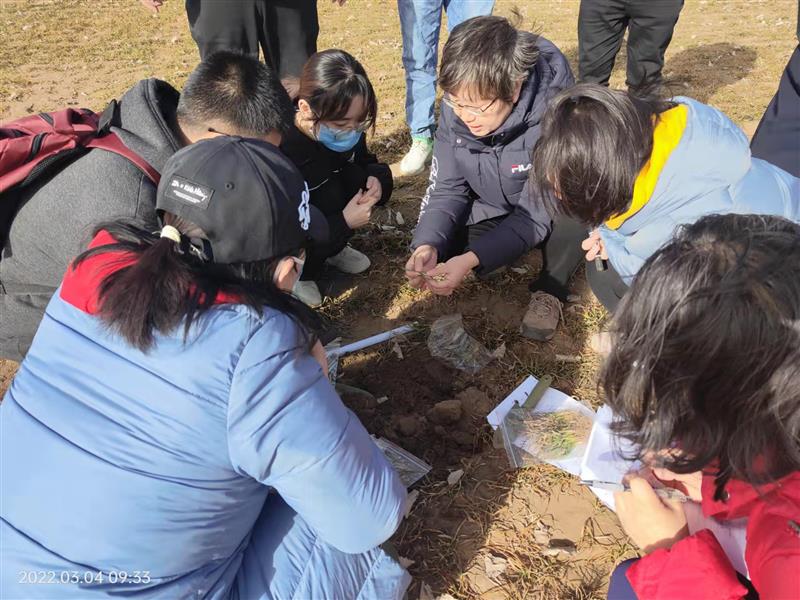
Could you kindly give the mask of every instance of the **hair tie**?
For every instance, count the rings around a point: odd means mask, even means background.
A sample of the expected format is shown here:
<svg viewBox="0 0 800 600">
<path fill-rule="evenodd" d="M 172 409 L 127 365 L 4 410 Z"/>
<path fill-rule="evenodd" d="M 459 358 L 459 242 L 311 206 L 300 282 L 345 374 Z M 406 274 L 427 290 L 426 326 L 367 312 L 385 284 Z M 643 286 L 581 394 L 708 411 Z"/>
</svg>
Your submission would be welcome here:
<svg viewBox="0 0 800 600">
<path fill-rule="evenodd" d="M 177 243 L 181 244 L 181 234 L 179 230 L 173 226 L 169 225 L 165 225 L 160 232 L 160 238 L 167 238 Z"/>
</svg>

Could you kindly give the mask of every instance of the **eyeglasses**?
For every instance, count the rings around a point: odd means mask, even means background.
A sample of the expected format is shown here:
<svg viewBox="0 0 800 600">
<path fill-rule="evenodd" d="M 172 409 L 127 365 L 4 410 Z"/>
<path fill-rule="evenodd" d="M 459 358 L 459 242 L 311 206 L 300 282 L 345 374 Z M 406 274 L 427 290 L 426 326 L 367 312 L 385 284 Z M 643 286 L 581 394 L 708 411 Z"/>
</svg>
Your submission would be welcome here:
<svg viewBox="0 0 800 600">
<path fill-rule="evenodd" d="M 473 116 L 481 116 L 498 101 L 498 97 L 493 100 L 483 108 L 462 105 L 455 102 L 446 95 L 442 99 L 443 103 L 455 111 L 462 111 Z"/>
<path fill-rule="evenodd" d="M 368 124 L 365 122 L 363 122 L 354 127 L 349 127 L 342 129 L 328 125 L 327 124 L 327 128 L 331 131 L 334 138 L 338 140 L 345 138 L 353 132 L 362 133 L 368 129 Z"/>
<path fill-rule="evenodd" d="M 365 120 L 352 127 L 346 127 L 342 129 L 329 125 L 326 126 L 334 133 L 334 137 L 342 136 L 343 137 L 353 131 L 362 133 L 368 129 L 370 125 L 370 121 Z M 312 114 L 314 121 L 318 124 L 322 122 L 317 114 L 312 110 Z"/>
</svg>

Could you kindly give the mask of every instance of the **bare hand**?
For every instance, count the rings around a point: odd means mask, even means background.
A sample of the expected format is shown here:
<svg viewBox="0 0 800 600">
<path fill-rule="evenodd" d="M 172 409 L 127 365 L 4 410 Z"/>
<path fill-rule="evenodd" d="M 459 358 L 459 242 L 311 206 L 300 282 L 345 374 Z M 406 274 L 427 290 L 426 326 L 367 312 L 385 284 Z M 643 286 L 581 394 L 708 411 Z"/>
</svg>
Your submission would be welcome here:
<svg viewBox="0 0 800 600">
<path fill-rule="evenodd" d="M 155 14 L 158 14 L 159 10 L 163 6 L 164 0 L 140 0 L 141 4 L 146 8 L 151 11 Z"/>
<path fill-rule="evenodd" d="M 679 490 L 695 502 L 702 502 L 702 471 L 686 474 L 677 474 L 667 469 L 655 467 L 651 469 L 656 478 L 667 487 L 670 487 Z"/>
<path fill-rule="evenodd" d="M 677 541 L 688 535 L 687 521 L 680 501 L 660 499 L 646 480 L 640 477 L 634 476 L 629 479 L 630 491 L 614 493 L 616 511 L 623 528 L 633 542 L 647 554 L 662 548 L 669 548 Z"/>
<path fill-rule="evenodd" d="M 437 267 L 429 272 L 426 281 L 426 286 L 433 292 L 438 295 L 450 296 L 461 284 L 470 271 L 479 264 L 477 257 L 472 251 L 467 253 L 454 257 L 444 263 L 437 265 Z"/>
<path fill-rule="evenodd" d="M 356 229 L 369 224 L 373 208 L 377 200 L 372 198 L 364 199 L 365 193 L 359 190 L 346 206 L 343 211 L 343 215 L 346 222 L 350 229 Z"/>
<path fill-rule="evenodd" d="M 598 257 L 606 261 L 608 258 L 603 241 L 598 230 L 595 230 L 590 233 L 589 237 L 584 240 L 581 245 L 582 249 L 586 252 L 586 261 L 592 261 Z"/>
<path fill-rule="evenodd" d="M 382 193 L 382 187 L 380 182 L 377 178 L 373 176 L 368 176 L 366 183 L 366 190 L 363 197 L 362 202 L 365 200 L 370 200 L 374 199 L 376 203 L 380 200 Z"/>
<path fill-rule="evenodd" d="M 433 246 L 427 245 L 421 245 L 412 254 L 405 266 L 406 276 L 411 286 L 417 288 L 421 288 L 425 287 L 426 279 L 424 275 L 436 267 L 438 259 L 438 252 Z"/>
</svg>

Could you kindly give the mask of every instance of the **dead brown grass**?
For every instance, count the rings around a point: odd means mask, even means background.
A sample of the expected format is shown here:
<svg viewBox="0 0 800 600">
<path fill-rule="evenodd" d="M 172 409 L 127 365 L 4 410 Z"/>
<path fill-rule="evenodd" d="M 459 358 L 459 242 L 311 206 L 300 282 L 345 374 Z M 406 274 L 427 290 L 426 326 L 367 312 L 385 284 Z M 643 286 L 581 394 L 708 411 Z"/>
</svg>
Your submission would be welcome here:
<svg viewBox="0 0 800 600">
<path fill-rule="evenodd" d="M 611 567 L 633 552 L 613 517 L 569 477 L 545 465 L 514 473 L 505 471 L 505 458 L 492 448 L 486 431 L 476 425 L 473 445 L 434 455 L 434 472 L 421 487 L 419 501 L 396 537 L 401 553 L 417 562 L 409 568 L 416 579 L 414 594 L 423 580 L 438 593 L 448 592 L 459 599 L 602 598 Z M 444 313 L 460 311 L 469 330 L 491 349 L 505 341 L 509 352 L 474 379 L 455 372 L 434 383 L 452 395 L 475 386 L 496 402 L 528 374 L 553 374 L 556 387 L 596 405 L 600 402 L 596 388 L 597 357 L 586 347 L 586 336 L 600 328 L 606 316 L 578 276 L 575 284 L 581 303 L 567 309 L 563 326 L 553 342 L 539 345 L 521 337 L 516 329 L 527 302 L 526 282 L 540 267 L 538 252 L 523 259 L 528 275 L 510 272 L 493 281 L 471 283 L 451 299 L 435 298 L 404 286 L 401 265 L 425 185 L 424 176 L 398 183 L 392 206 L 403 213 L 406 224 L 388 232 L 376 227 L 354 242 L 374 260 L 370 274 L 335 284 L 339 294 L 323 307 L 342 333 L 354 339 L 401 321 L 416 320 L 425 323 Z M 135 0 L 0 0 L 0 120 L 74 104 L 100 108 L 140 78 L 155 76 L 180 86 L 197 59 L 180 0 L 169 0 L 158 18 L 151 17 Z M 667 72 L 675 91 L 719 106 L 751 133 L 770 97 L 794 44 L 795 0 L 700 0 L 686 3 L 667 57 Z M 320 47 L 343 47 L 362 59 L 378 93 L 381 112 L 372 146 L 387 162 L 398 159 L 408 141 L 404 125 L 404 82 L 396 3 L 373 0 L 350 0 L 343 9 L 320 1 L 321 25 Z M 557 44 L 575 63 L 578 0 L 497 1 L 496 13 L 505 14 L 519 4 L 526 22 Z M 405 362 L 381 348 L 343 362 L 344 378 L 379 395 L 382 383 L 373 374 L 413 379 L 414 355 L 426 352 L 423 339 L 412 338 L 402 343 Z M 555 555 L 533 535 L 543 527 L 575 543 L 574 551 Z M 375 422 L 382 427 L 403 410 L 410 400 L 398 392 Z M 504 573 L 489 579 L 484 566 L 488 556 L 507 561 Z M 15 365 L 0 361 L 0 392 L 10 378 Z M 457 486 L 446 485 L 446 473 L 460 467 L 466 472 Z M 624 75 L 624 51 L 611 83 L 621 85 Z M 416 440 L 423 459 L 436 439 Z M 579 362 L 557 361 L 555 354 L 579 356 Z"/>
</svg>

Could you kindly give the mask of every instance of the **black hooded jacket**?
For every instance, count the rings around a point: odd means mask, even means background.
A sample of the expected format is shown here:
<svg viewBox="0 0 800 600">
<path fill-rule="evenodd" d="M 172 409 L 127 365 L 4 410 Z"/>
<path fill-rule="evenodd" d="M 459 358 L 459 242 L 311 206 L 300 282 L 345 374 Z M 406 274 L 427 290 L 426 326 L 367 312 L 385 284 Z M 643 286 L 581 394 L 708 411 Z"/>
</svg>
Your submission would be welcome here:
<svg viewBox="0 0 800 600">
<path fill-rule="evenodd" d="M 345 221 L 342 211 L 358 191 L 364 189 L 368 176 L 374 176 L 381 182 L 382 194 L 378 205 L 384 205 L 389 199 L 393 190 L 393 178 L 388 165 L 379 162 L 375 155 L 369 152 L 366 143 L 366 134 L 363 134 L 353 149 L 345 152 L 335 152 L 307 136 L 294 126 L 286 135 L 281 144 L 281 149 L 298 168 L 307 182 L 311 196 L 310 202 L 320 210 L 328 220 L 329 234 L 329 242 L 326 246 L 326 254 L 334 254 L 343 248 L 346 243 L 354 234 Z"/>
</svg>

